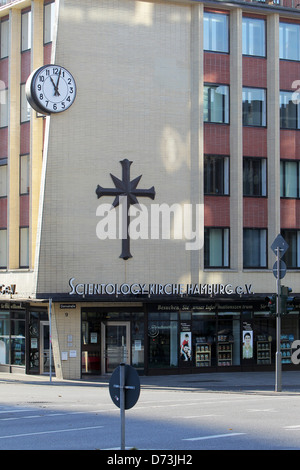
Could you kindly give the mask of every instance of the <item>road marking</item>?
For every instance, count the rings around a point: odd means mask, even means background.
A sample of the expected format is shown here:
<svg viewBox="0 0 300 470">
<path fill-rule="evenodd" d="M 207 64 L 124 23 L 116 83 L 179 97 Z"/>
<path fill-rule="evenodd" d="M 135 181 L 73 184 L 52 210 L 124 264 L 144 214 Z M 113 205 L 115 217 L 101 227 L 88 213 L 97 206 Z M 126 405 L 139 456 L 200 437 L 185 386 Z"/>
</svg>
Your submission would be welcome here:
<svg viewBox="0 0 300 470">
<path fill-rule="evenodd" d="M 95 426 L 91 427 L 86 427 L 78 428 L 66 429 L 47 431 L 41 431 L 32 433 L 16 434 L 14 435 L 0 436 L 0 439 L 6 439 L 22 437 L 27 437 L 37 435 L 47 434 L 65 432 L 71 432 L 87 430 L 104 428 L 103 427 L 105 426 Z"/>
<path fill-rule="evenodd" d="M 181 440 L 190 441 L 196 441 L 201 440 L 216 439 L 220 438 L 231 437 L 240 435 L 244 435 L 247 433 L 232 433 L 228 434 L 222 434 L 206 436 L 191 438 L 186 438 Z"/>
</svg>

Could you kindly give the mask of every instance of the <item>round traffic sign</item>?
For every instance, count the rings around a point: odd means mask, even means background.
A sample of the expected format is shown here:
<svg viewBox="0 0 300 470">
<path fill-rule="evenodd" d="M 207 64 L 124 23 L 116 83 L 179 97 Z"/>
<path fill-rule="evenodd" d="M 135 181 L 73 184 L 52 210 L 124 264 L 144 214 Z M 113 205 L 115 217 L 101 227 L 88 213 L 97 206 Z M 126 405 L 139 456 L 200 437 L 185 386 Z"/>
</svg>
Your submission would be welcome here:
<svg viewBox="0 0 300 470">
<path fill-rule="evenodd" d="M 125 366 L 125 382 L 124 386 L 125 402 L 125 409 L 130 409 L 135 405 L 138 400 L 140 393 L 140 381 L 139 376 L 136 370 L 131 366 L 126 364 L 122 366 L 121 365 L 116 368 L 112 374 L 109 384 L 109 390 L 111 398 L 113 402 L 116 406 L 120 408 L 120 368 Z"/>
<path fill-rule="evenodd" d="M 279 278 L 280 279 L 282 279 L 286 274 L 286 270 L 287 268 L 285 263 L 283 262 L 285 261 L 280 260 Z M 273 273 L 276 279 L 278 278 L 278 265 L 277 261 L 276 261 L 273 266 Z"/>
</svg>

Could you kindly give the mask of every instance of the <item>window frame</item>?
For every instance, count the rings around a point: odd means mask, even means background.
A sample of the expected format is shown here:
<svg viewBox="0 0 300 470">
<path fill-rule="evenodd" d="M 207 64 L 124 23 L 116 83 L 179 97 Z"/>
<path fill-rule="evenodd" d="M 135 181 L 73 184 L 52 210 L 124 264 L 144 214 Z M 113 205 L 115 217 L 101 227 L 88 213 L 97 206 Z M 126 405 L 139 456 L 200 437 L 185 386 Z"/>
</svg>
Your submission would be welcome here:
<svg viewBox="0 0 300 470">
<path fill-rule="evenodd" d="M 297 99 L 297 103 L 294 102 L 293 99 L 294 92 L 287 90 L 280 90 L 280 95 L 279 99 L 280 107 L 279 111 L 280 115 L 280 129 L 300 130 L 300 104 Z M 285 118 L 287 117 L 282 116 L 282 112 L 283 108 L 282 103 L 283 97 L 287 99 L 290 95 L 289 104 L 286 104 L 286 108 L 288 108 L 288 106 L 295 106 L 295 117 L 289 118 L 291 117 Z M 286 125 L 282 126 L 283 122 L 287 119 L 289 125 L 291 119 L 295 119 L 295 126 Z"/>
<path fill-rule="evenodd" d="M 230 269 L 230 227 L 210 227 L 206 226 L 208 227 L 204 227 L 204 269 Z M 216 251 L 212 246 L 212 241 L 211 237 L 214 231 L 215 235 L 217 231 L 221 232 L 221 249 L 221 264 L 218 263 L 214 264 L 212 263 L 211 258 L 212 253 Z"/>
<path fill-rule="evenodd" d="M 244 156 L 243 159 L 243 197 L 267 197 L 267 159 L 262 157 L 256 157 Z M 252 167 L 256 163 L 260 163 L 260 169 L 259 194 L 254 194 L 254 191 L 246 193 L 245 189 L 246 187 L 245 176 L 246 167 L 246 162 L 252 163 Z M 253 182 L 248 185 L 254 186 Z"/>
<path fill-rule="evenodd" d="M 9 57 L 9 19 L 5 19 L 5 20 L 0 21 L 0 59 L 4 59 L 8 57 Z M 5 24 L 5 28 L 4 30 L 4 26 Z"/>
<path fill-rule="evenodd" d="M 296 61 L 300 61 L 300 24 L 291 22 L 280 21 L 279 26 L 279 59 L 282 60 Z M 295 45 L 297 43 L 297 39 L 295 42 L 292 37 L 289 42 L 286 38 L 288 28 L 292 26 L 296 27 L 295 28 L 298 41 L 298 49 L 295 54 L 296 58 L 287 52 L 287 46 L 290 50 L 289 44 Z"/>
<path fill-rule="evenodd" d="M 230 183 L 230 179 L 229 177 L 230 173 L 229 169 L 230 161 L 229 156 L 222 155 L 204 154 L 204 195 L 223 196 L 229 196 L 230 192 L 229 189 Z M 219 177 L 223 179 L 219 187 L 223 186 L 222 187 L 220 192 L 217 191 L 217 187 L 218 185 L 217 181 Z M 219 169 L 218 162 L 222 163 L 221 176 Z M 216 190 L 212 190 L 213 187 Z M 210 191 L 207 189 L 211 189 Z"/>
<path fill-rule="evenodd" d="M 244 56 L 259 57 L 266 57 L 266 20 L 262 18 L 255 18 L 247 16 L 243 16 L 242 23 L 242 53 Z M 263 30 L 260 35 L 258 43 L 259 45 L 261 37 L 263 37 L 263 52 L 258 54 L 251 52 L 255 47 L 254 41 L 255 43 L 256 36 L 255 32 L 250 33 L 249 28 L 250 30 L 251 22 L 254 30 L 254 24 L 258 24 L 259 21 L 263 26 Z M 248 40 L 245 45 L 245 39 Z M 252 38 L 250 37 L 252 34 Z"/>
<path fill-rule="evenodd" d="M 223 124 L 229 124 L 229 116 L 230 96 L 229 85 L 225 84 L 204 83 L 203 98 L 203 117 L 204 123 Z M 218 88 L 224 88 L 225 93 L 220 95 L 222 95 L 221 101 L 222 99 L 222 107 L 219 111 L 217 106 L 214 108 L 211 104 L 216 100 L 212 93 L 213 89 L 215 93 Z M 222 120 L 214 120 L 213 114 L 214 115 L 218 113 L 222 113 Z M 206 100 L 205 98 L 206 92 L 207 89 L 207 109 L 206 106 Z M 207 115 L 207 120 L 206 117 L 206 113 Z"/>
<path fill-rule="evenodd" d="M 229 44 L 229 24 L 230 18 L 228 13 L 204 11 L 203 20 L 203 47 L 204 51 L 209 52 L 224 53 L 228 54 L 230 49 Z M 220 19 L 222 16 L 225 23 L 220 33 L 220 37 L 223 36 L 223 40 L 218 39 L 218 31 L 213 32 L 214 29 L 218 29 L 217 27 L 218 23 L 216 21 L 213 28 L 213 19 Z M 212 45 L 214 41 L 215 45 L 218 42 L 222 44 L 221 47 Z"/>
<path fill-rule="evenodd" d="M 5 189 L 2 194 L 1 187 L 0 185 L 0 198 L 5 198 L 7 197 L 8 181 L 7 182 L 8 174 L 8 159 L 6 158 L 1 158 L 0 161 L 0 172 L 3 171 L 4 173 L 3 178 L 4 176 L 5 181 L 4 185 L 4 189 Z M 0 181 L 1 183 L 1 178 Z"/>
<path fill-rule="evenodd" d="M 256 228 L 244 227 L 243 230 L 243 269 L 266 269 L 268 266 L 268 253 L 267 249 L 268 245 L 268 235 L 267 228 Z M 246 232 L 253 233 L 258 232 L 260 237 L 256 240 L 259 242 L 259 256 L 260 260 L 258 265 L 254 263 L 251 265 L 245 264 L 246 255 L 245 257 L 246 249 L 245 251 L 246 235 L 245 237 Z M 252 252 L 253 254 L 253 248 L 252 249 L 247 258 L 253 259 Z M 251 245 L 253 247 L 253 243 L 253 239 L 250 239 Z"/>
<path fill-rule="evenodd" d="M 296 270 L 300 270 L 300 230 L 294 229 L 282 229 L 281 231 L 283 238 L 288 241 L 287 242 L 289 245 L 289 249 L 283 256 L 283 261 L 285 262 L 288 269 Z M 296 250 L 296 254 L 292 253 L 293 244 L 293 240 L 291 244 L 290 238 L 287 234 L 291 234 L 295 235 Z M 289 260 L 294 258 L 295 256 L 295 265 L 291 265 L 289 261 Z"/>
<path fill-rule="evenodd" d="M 242 92 L 243 97 L 242 98 L 242 119 L 244 127 L 263 127 L 263 128 L 267 126 L 267 94 L 265 88 L 253 87 L 243 87 Z M 261 105 L 260 116 L 260 123 L 250 123 L 249 113 L 249 106 L 256 101 L 251 99 L 250 103 L 248 98 L 243 96 L 247 93 L 249 98 L 250 94 L 259 91 L 263 92 L 264 100 L 260 101 Z M 246 103 L 248 103 L 248 109 L 245 110 Z M 253 110 L 253 117 L 257 111 Z M 247 122 L 245 121 L 247 117 Z"/>
</svg>

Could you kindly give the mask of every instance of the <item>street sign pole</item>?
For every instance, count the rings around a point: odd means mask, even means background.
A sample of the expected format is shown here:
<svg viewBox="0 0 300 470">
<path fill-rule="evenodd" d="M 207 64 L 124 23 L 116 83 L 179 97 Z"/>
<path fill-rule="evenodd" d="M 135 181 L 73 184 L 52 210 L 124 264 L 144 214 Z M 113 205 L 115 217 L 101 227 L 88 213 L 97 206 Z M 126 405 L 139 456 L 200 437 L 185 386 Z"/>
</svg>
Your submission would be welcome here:
<svg viewBox="0 0 300 470">
<path fill-rule="evenodd" d="M 125 450 L 125 364 L 121 362 L 120 367 L 120 409 L 121 429 L 121 450 Z"/>
<path fill-rule="evenodd" d="M 286 267 L 285 263 L 280 258 L 285 254 L 289 247 L 289 246 L 282 236 L 279 233 L 271 245 L 272 252 L 273 251 L 277 258 L 277 260 L 273 268 L 273 273 L 276 279 L 277 292 L 276 315 L 276 346 L 275 369 L 275 391 L 281 392 L 282 386 L 282 378 L 281 347 L 280 343 L 281 335 L 281 286 L 280 279 L 284 277 L 286 273 Z"/>
<path fill-rule="evenodd" d="M 276 320 L 276 361 L 275 368 L 276 366 L 275 383 L 275 392 L 281 392 L 282 388 L 282 365 L 281 361 L 282 359 L 280 338 L 281 340 L 281 295 L 280 270 L 281 264 L 280 251 L 281 251 L 279 247 L 276 248 L 277 254 L 277 297 Z"/>
</svg>

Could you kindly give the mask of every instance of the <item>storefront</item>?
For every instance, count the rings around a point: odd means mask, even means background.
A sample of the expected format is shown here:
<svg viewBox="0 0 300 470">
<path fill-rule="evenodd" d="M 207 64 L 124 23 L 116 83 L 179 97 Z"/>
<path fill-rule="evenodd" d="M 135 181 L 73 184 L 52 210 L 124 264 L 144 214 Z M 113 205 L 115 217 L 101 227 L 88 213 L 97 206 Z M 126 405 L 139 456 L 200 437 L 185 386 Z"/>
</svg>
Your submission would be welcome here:
<svg viewBox="0 0 300 470">
<path fill-rule="evenodd" d="M 276 316 L 270 316 L 265 299 L 237 300 L 229 301 L 203 301 L 199 303 L 179 302 L 143 303 L 141 307 L 123 308 L 121 302 L 119 307 L 81 307 L 81 329 L 82 335 L 81 352 L 81 374 L 102 374 L 111 373 L 118 364 L 123 361 L 129 363 L 138 370 L 140 374 L 154 375 L 234 370 L 242 371 L 261 370 L 272 370 L 275 366 L 276 340 Z M 281 328 L 281 347 L 283 368 L 292 368 L 292 343 L 299 338 L 299 311 L 295 311 L 282 317 Z"/>
<path fill-rule="evenodd" d="M 0 372 L 22 373 L 33 374 L 48 374 L 50 370 L 50 342 L 48 308 L 31 307 L 29 303 L 21 302 L 5 302 L 0 304 Z M 53 365 L 51 370 L 55 371 Z"/>
</svg>

